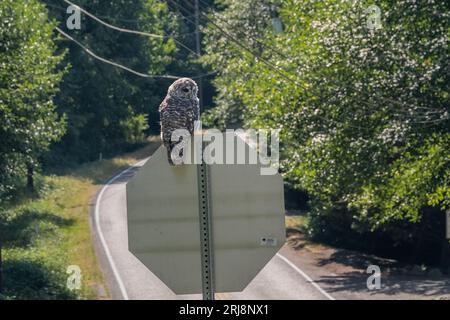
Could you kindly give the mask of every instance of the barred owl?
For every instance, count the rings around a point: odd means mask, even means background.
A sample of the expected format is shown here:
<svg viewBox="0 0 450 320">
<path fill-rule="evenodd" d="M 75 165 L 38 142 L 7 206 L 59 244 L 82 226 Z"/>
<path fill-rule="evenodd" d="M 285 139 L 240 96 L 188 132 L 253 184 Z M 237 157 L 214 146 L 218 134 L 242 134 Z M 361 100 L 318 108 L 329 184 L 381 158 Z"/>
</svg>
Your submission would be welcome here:
<svg viewBox="0 0 450 320">
<path fill-rule="evenodd" d="M 173 149 L 180 141 L 171 141 L 172 131 L 179 129 L 186 129 L 192 136 L 194 133 L 194 122 L 199 119 L 199 100 L 197 96 L 198 90 L 197 84 L 191 78 L 182 78 L 175 81 L 169 88 L 166 96 L 159 108 L 161 123 L 161 138 L 163 143 L 167 150 L 168 160 L 171 165 L 174 165 L 171 157 L 171 153 Z"/>
</svg>

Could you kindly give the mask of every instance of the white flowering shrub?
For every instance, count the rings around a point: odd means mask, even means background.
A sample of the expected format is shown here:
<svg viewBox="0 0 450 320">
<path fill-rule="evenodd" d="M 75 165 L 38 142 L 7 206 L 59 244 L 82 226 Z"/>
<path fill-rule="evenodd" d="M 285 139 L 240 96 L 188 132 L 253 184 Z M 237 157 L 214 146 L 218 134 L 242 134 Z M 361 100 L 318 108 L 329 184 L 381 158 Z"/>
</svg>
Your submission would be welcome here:
<svg viewBox="0 0 450 320">
<path fill-rule="evenodd" d="M 449 3 L 444 1 L 384 0 L 376 2 L 380 15 L 380 27 L 370 28 L 371 13 L 366 10 L 374 2 L 331 0 L 320 1 L 306 0 L 275 1 L 285 28 L 282 34 L 271 32 L 270 25 L 256 33 L 263 44 L 257 44 L 247 37 L 240 37 L 241 41 L 263 59 L 257 59 L 235 44 L 229 44 L 222 55 L 213 49 L 218 45 L 225 47 L 226 37 L 214 28 L 208 29 L 207 42 L 209 46 L 207 62 L 220 70 L 220 76 L 216 81 L 220 94 L 218 100 L 218 116 L 224 115 L 223 110 L 235 110 L 246 126 L 263 127 L 282 127 L 283 173 L 297 189 L 307 190 L 312 200 L 312 233 L 321 235 L 334 230 L 332 224 L 342 223 L 358 232 L 387 230 L 400 241 L 415 241 L 406 225 L 420 221 L 425 208 L 446 209 L 449 205 L 450 156 L 449 85 Z M 223 17 L 235 15 L 241 19 L 240 25 L 250 24 L 255 17 L 232 8 L 252 1 L 226 0 Z M 237 24 L 221 24 L 231 34 L 240 34 Z M 238 109 L 226 103 L 230 101 L 239 101 L 242 106 Z M 261 13 L 256 18 L 264 22 L 266 17 Z M 345 235 L 333 233 L 332 238 Z M 261 60 L 270 61 L 270 67 Z"/>
</svg>

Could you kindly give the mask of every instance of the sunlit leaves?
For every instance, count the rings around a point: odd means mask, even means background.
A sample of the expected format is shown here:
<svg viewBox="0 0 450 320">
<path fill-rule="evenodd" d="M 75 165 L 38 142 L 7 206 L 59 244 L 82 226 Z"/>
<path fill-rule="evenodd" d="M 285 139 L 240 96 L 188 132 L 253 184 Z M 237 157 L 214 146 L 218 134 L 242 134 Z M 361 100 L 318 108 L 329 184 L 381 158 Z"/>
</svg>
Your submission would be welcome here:
<svg viewBox="0 0 450 320">
<path fill-rule="evenodd" d="M 47 21 L 45 7 L 37 1 L 29 1 L 25 3 L 20 1 L 7 0 L 0 2 L 0 154 L 0 203 L 13 188 L 14 180 L 21 176 L 25 162 L 29 165 L 35 165 L 39 156 L 46 151 L 51 143 L 58 140 L 65 132 L 65 123 L 64 118 L 57 115 L 53 101 L 63 74 L 63 69 L 59 66 L 63 56 L 54 53 L 56 49 L 53 40 L 53 25 Z"/>
<path fill-rule="evenodd" d="M 378 228 L 394 220 L 419 221 L 423 207 L 432 205 L 443 209 L 448 201 L 449 153 L 450 145 L 448 140 L 450 103 L 449 96 L 450 71 L 448 61 L 449 48 L 450 12 L 449 3 L 442 1 L 377 1 L 381 14 L 382 29 L 372 30 L 368 29 L 366 9 L 374 2 L 331 0 L 322 1 L 304 0 L 275 1 L 285 28 L 285 33 L 274 36 L 266 16 L 262 13 L 252 16 L 251 12 L 263 12 L 261 2 L 224 0 L 225 10 L 217 15 L 239 22 L 221 25 L 231 34 L 235 34 L 242 43 L 259 55 L 270 61 L 271 68 L 227 40 L 223 34 L 212 26 L 207 29 L 207 56 L 204 60 L 219 71 L 217 108 L 207 116 L 211 123 L 225 125 L 234 121 L 241 121 L 245 126 L 282 128 L 282 166 L 285 176 L 298 188 L 309 191 L 317 215 L 328 214 L 337 207 L 355 211 L 354 223 L 370 228 Z M 258 25 L 247 33 L 242 26 Z M 276 70 L 282 70 L 291 80 L 282 77 Z M 258 37 L 258 47 L 252 37 Z"/>
</svg>

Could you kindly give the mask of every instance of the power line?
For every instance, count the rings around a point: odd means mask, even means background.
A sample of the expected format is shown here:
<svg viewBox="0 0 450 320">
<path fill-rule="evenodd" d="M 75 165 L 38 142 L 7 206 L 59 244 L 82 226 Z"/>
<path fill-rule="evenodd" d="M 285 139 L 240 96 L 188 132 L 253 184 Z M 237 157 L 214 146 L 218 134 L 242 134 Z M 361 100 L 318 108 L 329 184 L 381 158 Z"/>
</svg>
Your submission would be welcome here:
<svg viewBox="0 0 450 320">
<path fill-rule="evenodd" d="M 267 48 L 271 52 L 276 54 L 284 59 L 291 59 L 285 55 L 275 48 L 258 40 L 257 38 L 251 35 L 243 33 L 249 38 L 253 40 L 264 48 Z M 222 18 L 214 12 L 214 8 L 203 0 L 199 0 L 204 6 L 211 10 L 214 17 L 230 27 L 233 27 L 229 22 Z M 440 114 L 444 113 L 440 110 L 426 107 L 414 106 L 415 108 L 420 109 L 426 110 L 424 112 L 425 116 L 432 114 Z M 389 98 L 381 97 L 376 97 L 376 99 L 403 107 L 408 107 L 403 103 Z M 333 84 L 338 86 L 342 86 L 342 83 L 334 81 L 330 79 Z M 410 112 L 407 108 L 406 110 L 396 110 L 399 112 L 409 113 Z M 202 13 L 203 16 L 209 21 L 211 21 L 207 16 Z M 350 86 L 355 90 L 359 92 L 354 86 Z M 297 67 L 301 66 L 295 63 Z"/>
<path fill-rule="evenodd" d="M 263 62 L 270 69 L 275 71 L 284 78 L 293 83 L 300 86 L 302 86 L 295 81 L 296 80 L 293 80 L 280 71 L 268 61 L 267 61 L 259 56 L 259 55 L 255 53 L 250 49 L 246 47 L 216 24 L 208 17 L 201 12 L 199 13 L 204 17 L 217 29 L 230 40 L 246 51 L 250 53 L 250 54 Z M 348 126 L 355 128 L 359 130 L 363 130 L 367 128 L 365 128 L 353 125 L 348 124 Z M 318 117 L 331 123 L 330 119 L 325 117 L 317 116 Z M 178 7 L 182 8 L 177 3 L 172 0 L 168 0 Z M 185 8 L 182 9 L 186 10 Z"/>
<path fill-rule="evenodd" d="M 213 26 L 217 29 L 227 38 L 242 48 L 246 51 L 251 53 L 255 57 L 260 59 L 267 66 L 281 75 L 286 79 L 297 85 L 301 86 L 298 82 L 292 79 L 285 74 L 286 71 L 283 69 L 275 67 L 271 62 L 263 58 L 258 54 L 254 52 L 250 49 L 246 47 L 232 36 L 215 23 L 206 15 L 202 12 L 199 13 Z M 414 106 L 412 106 L 418 109 L 427 109 L 421 116 L 428 116 L 432 113 L 436 113 L 443 114 L 443 112 L 439 110 L 430 108 Z M 380 100 L 403 107 L 408 107 L 402 103 L 389 98 L 379 97 L 374 97 L 375 99 Z M 343 84 L 339 82 L 331 81 L 338 86 L 342 86 Z M 372 105 L 365 101 L 361 102 L 367 106 L 372 107 Z M 431 121 L 442 121 L 448 119 L 448 117 L 445 119 L 436 119 Z M 410 110 L 399 110 L 405 113 L 410 113 Z M 180 7 L 179 5 L 172 0 L 169 0 L 177 6 Z M 357 92 L 361 93 L 358 89 Z M 192 7 L 190 3 L 188 4 Z M 283 72 L 280 72 L 281 69 Z M 304 87 L 304 85 L 303 88 L 308 89 Z M 355 89 L 353 85 L 353 89 Z"/>
<path fill-rule="evenodd" d="M 98 15 L 98 17 L 110 20 L 119 21 L 123 22 L 136 23 L 140 21 L 133 19 L 113 18 L 108 16 L 101 15 Z M 60 6 L 48 3 L 45 3 L 46 6 L 49 7 L 61 10 L 66 12 L 67 8 L 65 7 Z"/>
<path fill-rule="evenodd" d="M 168 0 L 177 7 L 183 9 L 184 12 L 188 12 L 185 16 L 182 12 L 182 10 L 178 11 L 181 13 L 180 18 L 184 19 L 189 22 L 193 25 L 195 26 L 197 22 L 188 17 L 192 17 L 192 14 L 185 8 L 180 6 L 176 3 L 173 1 L 172 1 Z M 194 20 L 195 18 L 195 12 L 194 14 Z M 190 0 L 186 0 L 188 1 Z"/>
<path fill-rule="evenodd" d="M 296 81 L 292 79 L 286 74 L 284 70 L 280 70 L 272 64 L 267 60 L 256 53 L 255 53 L 250 49 L 241 43 L 231 35 L 224 30 L 203 13 L 200 10 L 200 15 L 204 17 L 207 20 L 217 29 L 224 35 L 228 38 L 233 42 L 243 49 L 248 52 L 262 62 L 267 66 L 289 81 L 292 81 L 298 85 L 299 85 Z M 168 0 L 178 7 L 187 10 L 172 0 Z M 190 7 L 191 5 L 191 9 L 193 5 L 188 2 L 187 2 Z"/>
<path fill-rule="evenodd" d="M 174 79 L 178 79 L 179 77 L 168 75 L 150 75 L 138 72 L 132 69 L 106 59 L 99 56 L 86 47 L 82 44 L 66 33 L 58 27 L 54 28 L 62 35 L 76 44 L 80 47 L 87 53 L 96 59 L 105 63 L 109 64 L 127 71 L 132 73 L 138 76 L 146 78 L 161 78 Z"/>
<path fill-rule="evenodd" d="M 245 34 L 245 31 L 244 33 L 247 37 L 247 38 L 251 39 L 264 48 L 266 48 L 273 53 L 274 53 L 280 56 L 285 59 L 289 59 L 290 57 L 282 53 L 271 46 L 264 43 L 251 34 Z M 231 27 L 234 27 L 227 20 L 221 17 L 215 11 L 214 13 L 214 8 L 203 0 L 198 0 L 206 7 L 207 7 L 216 19 Z"/>
<path fill-rule="evenodd" d="M 142 22 L 140 20 L 132 19 L 114 18 L 109 16 L 101 15 L 97 15 L 97 17 L 113 21 L 119 21 L 131 23 L 138 23 Z M 171 37 L 176 38 L 181 38 L 187 35 L 191 35 L 195 33 L 196 32 L 187 32 L 185 33 L 179 33 L 171 35 L 164 35 L 169 38 Z M 65 12 L 66 12 L 67 8 L 52 4 L 46 3 L 45 4 L 45 5 L 52 8 L 59 9 Z"/>
<path fill-rule="evenodd" d="M 146 78 L 167 79 L 175 79 L 173 80 L 184 78 L 180 76 L 166 75 L 155 75 L 145 74 L 134 70 L 130 68 L 104 58 L 99 56 L 93 52 L 88 48 L 72 37 L 66 33 L 58 27 L 54 28 L 62 35 L 76 44 L 80 47 L 87 53 L 94 58 L 104 63 L 111 65 L 129 72 L 140 77 Z M 192 77 L 190 78 L 195 79 L 205 77 L 215 73 L 209 73 Z"/>
<path fill-rule="evenodd" d="M 207 16 L 202 12 L 199 13 L 226 37 L 243 49 L 251 54 L 262 62 L 268 67 L 276 72 L 284 78 L 293 83 L 300 86 L 298 82 L 289 77 L 284 69 L 277 68 L 269 61 L 257 54 L 247 47 L 242 44 L 234 37 L 228 33 L 215 23 Z M 117 31 L 158 38 L 173 38 L 173 36 L 164 36 L 117 27 L 103 21 L 92 14 L 67 0 L 63 1 L 78 8 L 84 13 L 95 20 L 104 25 Z M 138 75 L 152 77 L 160 77 L 158 76 L 151 76 L 142 74 L 131 69 L 97 56 L 91 51 L 79 43 L 76 44 L 80 45 L 87 52 L 91 55 L 106 63 L 108 63 Z M 403 106 L 405 106 L 401 103 L 393 100 L 380 97 L 375 97 L 378 99 L 382 99 L 391 103 Z M 175 39 L 173 40 L 197 56 L 201 56 Z M 182 7 L 177 3 L 172 0 L 168 0 L 183 10 L 187 10 L 186 8 Z M 214 72 L 196 77 L 196 78 L 214 74 L 216 73 Z M 367 102 L 362 102 L 367 105 L 370 106 Z M 180 78 L 173 76 L 169 76 L 175 78 Z M 431 110 L 428 107 L 424 109 Z M 74 41 L 74 38 L 69 37 Z M 191 6 L 192 8 L 192 4 L 188 3 Z M 276 49 L 269 47 L 273 50 Z M 264 46 L 268 47 L 270 46 L 266 45 Z"/>
<path fill-rule="evenodd" d="M 107 27 L 120 32 L 134 34 L 153 38 L 166 39 L 172 39 L 179 45 L 195 55 L 199 55 L 197 53 L 182 43 L 174 37 L 173 36 L 163 35 L 154 34 L 140 31 L 133 30 L 125 28 L 121 28 L 108 23 L 102 20 L 96 16 L 92 14 L 86 10 L 75 4 L 67 0 L 63 0 L 64 2 L 77 8 L 82 12 L 91 18 L 103 25 Z"/>
</svg>

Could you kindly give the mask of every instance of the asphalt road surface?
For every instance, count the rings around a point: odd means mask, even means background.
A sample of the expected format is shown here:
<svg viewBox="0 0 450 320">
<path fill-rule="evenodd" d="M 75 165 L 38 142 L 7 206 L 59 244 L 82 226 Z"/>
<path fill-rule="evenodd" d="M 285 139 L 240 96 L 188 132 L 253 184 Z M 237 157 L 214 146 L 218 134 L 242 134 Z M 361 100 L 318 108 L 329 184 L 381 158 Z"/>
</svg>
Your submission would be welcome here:
<svg viewBox="0 0 450 320">
<path fill-rule="evenodd" d="M 92 214 L 92 224 L 98 253 L 103 271 L 106 277 L 113 299 L 147 300 L 152 299 L 202 299 L 201 295 L 176 295 L 135 257 L 128 251 L 126 215 L 126 184 L 145 161 L 145 160 L 129 168 L 107 182 L 97 196 Z M 334 299 L 321 288 L 306 274 L 283 255 L 279 252 L 261 271 L 242 293 L 217 293 L 216 299 L 248 300 L 283 299 L 320 300 Z M 285 247 L 282 251 L 291 249 Z"/>
</svg>

